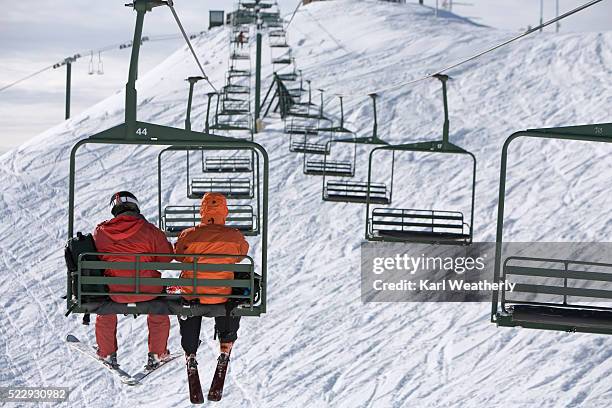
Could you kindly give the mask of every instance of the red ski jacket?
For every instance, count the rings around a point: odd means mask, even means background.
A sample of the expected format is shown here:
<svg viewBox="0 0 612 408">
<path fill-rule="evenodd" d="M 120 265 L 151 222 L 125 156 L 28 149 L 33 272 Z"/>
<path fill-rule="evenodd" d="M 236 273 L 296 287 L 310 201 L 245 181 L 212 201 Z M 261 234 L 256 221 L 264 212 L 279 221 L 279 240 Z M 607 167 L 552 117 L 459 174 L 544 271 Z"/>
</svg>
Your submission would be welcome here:
<svg viewBox="0 0 612 408">
<path fill-rule="evenodd" d="M 146 221 L 144 217 L 124 214 L 99 224 L 94 231 L 94 239 L 98 252 L 145 253 L 173 253 L 173 247 L 167 240 L 164 233 L 152 224 Z M 157 296 L 129 295 L 115 295 L 110 298 L 117 303 L 130 303 L 151 300 Z M 124 270 L 106 269 L 105 276 L 113 277 L 135 277 L 135 270 Z M 122 256 L 107 255 L 99 257 L 104 261 L 123 262 L 134 262 L 136 257 L 126 255 Z M 135 292 L 135 285 L 109 285 L 110 292 Z M 171 262 L 173 257 L 142 256 L 140 262 Z M 163 286 L 155 286 L 139 285 L 140 292 L 159 293 L 163 292 Z M 140 270 L 140 277 L 161 277 L 161 272 L 154 270 Z"/>
</svg>

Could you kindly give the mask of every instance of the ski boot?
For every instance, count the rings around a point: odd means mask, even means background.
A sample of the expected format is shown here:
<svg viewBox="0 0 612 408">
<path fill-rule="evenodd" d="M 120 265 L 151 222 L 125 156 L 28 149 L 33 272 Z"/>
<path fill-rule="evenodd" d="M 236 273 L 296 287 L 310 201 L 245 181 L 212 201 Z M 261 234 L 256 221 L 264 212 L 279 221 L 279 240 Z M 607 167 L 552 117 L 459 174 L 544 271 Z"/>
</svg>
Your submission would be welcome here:
<svg viewBox="0 0 612 408">
<path fill-rule="evenodd" d="M 197 372 L 197 365 L 198 365 L 195 354 L 188 354 L 190 355 L 186 355 L 186 364 L 188 371 L 193 371 Z"/>
<path fill-rule="evenodd" d="M 98 355 L 99 358 L 114 369 L 120 368 L 117 359 L 117 353 L 115 352 L 105 357 Z"/>
<path fill-rule="evenodd" d="M 170 355 L 169 351 L 165 351 L 167 352 L 161 355 L 150 352 L 148 353 L 147 364 L 145 365 L 145 369 L 150 370 L 152 370 L 156 368 L 167 359 L 171 356 Z"/>
</svg>

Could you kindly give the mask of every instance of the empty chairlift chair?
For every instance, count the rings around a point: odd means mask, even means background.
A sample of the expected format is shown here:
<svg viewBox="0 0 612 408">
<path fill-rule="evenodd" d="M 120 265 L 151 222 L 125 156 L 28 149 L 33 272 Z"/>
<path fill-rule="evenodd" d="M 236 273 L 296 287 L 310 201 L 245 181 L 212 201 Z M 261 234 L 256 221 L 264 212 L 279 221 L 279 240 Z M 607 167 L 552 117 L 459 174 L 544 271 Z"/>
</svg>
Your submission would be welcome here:
<svg viewBox="0 0 612 408">
<path fill-rule="evenodd" d="M 284 133 L 292 135 L 317 135 L 319 126 L 319 118 L 317 117 L 295 116 L 291 116 L 285 119 L 284 126 Z"/>
<path fill-rule="evenodd" d="M 250 199 L 254 197 L 253 190 L 250 178 L 231 177 L 227 178 L 201 177 L 203 178 L 192 178 L 189 187 L 188 198 L 197 199 L 203 197 L 205 193 L 210 192 L 220 193 L 226 196 L 227 199 Z"/>
<path fill-rule="evenodd" d="M 393 174 L 397 154 L 404 152 L 414 152 L 442 154 L 461 155 L 471 158 L 473 164 L 472 169 L 471 198 L 470 213 L 468 217 L 460 211 L 398 207 L 394 208 L 384 207 L 372 208 L 374 191 L 371 187 L 367 188 L 365 238 L 370 241 L 391 241 L 456 245 L 468 245 L 472 244 L 476 177 L 476 159 L 473 154 L 449 142 L 449 125 L 446 87 L 447 75 L 439 75 L 434 76 L 442 82 L 444 109 L 443 139 L 439 141 L 382 146 L 373 149 L 370 153 L 368 171 L 368 184 L 372 183 L 372 171 L 375 166 L 374 156 L 379 151 L 389 151 L 393 152 L 391 173 Z M 389 187 L 393 191 L 393 178 Z"/>
<path fill-rule="evenodd" d="M 273 71 L 277 72 L 287 66 L 289 66 L 293 63 L 293 59 L 291 51 L 291 48 L 272 48 L 271 61 L 273 65 Z"/>
<path fill-rule="evenodd" d="M 280 10 L 278 9 L 278 5 L 275 4 L 275 10 L 265 9 L 260 11 L 259 15 L 262 21 L 263 25 L 269 29 L 283 28 L 283 20 L 281 16 Z"/>
<path fill-rule="evenodd" d="M 217 96 L 216 108 L 214 116 L 214 122 L 210 125 L 210 129 L 220 131 L 225 131 L 229 132 L 236 131 L 246 131 L 251 139 L 252 141 L 252 133 L 253 128 L 252 123 L 252 117 L 249 110 L 243 109 L 239 111 L 223 109 L 223 103 L 228 104 L 235 104 L 234 107 L 239 106 L 246 107 L 249 103 L 248 99 L 243 99 L 239 97 L 232 96 L 225 93 Z M 208 110 L 210 110 L 211 99 L 209 99 L 209 105 Z"/>
<path fill-rule="evenodd" d="M 301 70 L 298 70 L 294 58 L 292 58 L 291 64 L 286 66 L 280 67 L 275 72 L 279 79 L 288 83 L 287 88 L 291 96 L 295 98 L 299 98 L 304 90 L 302 86 L 302 81 Z M 294 85 L 290 83 L 296 82 L 300 85 Z"/>
<path fill-rule="evenodd" d="M 248 47 L 243 50 L 239 49 L 237 50 L 235 49 L 230 52 L 230 56 L 228 64 L 228 80 L 233 81 L 237 79 L 246 81 L 251 75 L 252 69 L 251 65 L 250 52 Z"/>
<path fill-rule="evenodd" d="M 423 243 L 458 245 L 468 245 L 472 243 L 476 174 L 476 160 L 473 154 L 457 146 L 445 141 L 425 142 L 409 144 L 378 147 L 371 151 L 369 160 L 368 185 L 372 183 L 372 171 L 375 162 L 374 157 L 376 153 L 383 150 L 392 151 L 393 155 L 392 164 L 392 173 L 394 173 L 395 157 L 402 152 L 414 152 L 465 155 L 471 158 L 473 163 L 471 190 L 471 203 L 469 217 L 458 211 L 410 208 L 390 208 L 386 207 L 370 208 L 376 197 L 374 188 L 366 186 L 366 239 L 370 241 L 393 241 Z M 393 190 L 393 179 L 389 188 Z"/>
<path fill-rule="evenodd" d="M 354 163 L 349 161 L 327 161 L 323 159 L 308 159 L 305 155 L 303 170 L 304 174 L 309 175 L 325 176 L 346 177 L 350 177 L 354 176 Z"/>
<path fill-rule="evenodd" d="M 269 46 L 272 48 L 285 48 L 289 47 L 287 40 L 286 33 L 285 29 L 280 28 L 278 29 L 272 29 L 268 31 Z"/>
<path fill-rule="evenodd" d="M 220 113 L 228 115 L 242 115 L 250 113 L 250 105 L 248 100 L 237 98 L 230 98 L 224 93 L 221 99 L 221 108 Z"/>
<path fill-rule="evenodd" d="M 365 203 L 369 198 L 369 202 L 375 204 L 389 204 L 391 201 L 391 191 L 385 183 L 360 181 L 345 179 L 328 180 L 324 171 L 323 178 L 322 200 L 327 201 L 357 203 Z M 357 138 L 344 127 L 342 98 L 340 99 L 341 111 L 341 118 L 339 126 L 328 128 L 332 131 L 353 135 L 353 137 L 348 138 L 330 139 L 326 145 L 326 150 L 335 152 L 338 148 L 332 149 L 333 144 L 352 146 L 354 162 L 356 161 L 358 146 L 379 145 L 387 145 L 389 144 L 378 138 L 377 131 L 376 94 L 371 94 L 373 105 L 374 118 L 372 136 L 363 138 Z M 327 161 L 327 157 L 324 161 L 324 169 Z M 393 181 L 393 172 L 391 178 L 391 186 Z"/>
<path fill-rule="evenodd" d="M 330 146 L 320 137 L 317 138 L 318 140 L 313 141 L 313 138 L 306 135 L 300 135 L 290 134 L 289 151 L 297 153 L 302 153 L 314 155 L 326 155 L 330 153 Z M 321 134 L 320 132 L 317 132 L 317 136 Z"/>
<path fill-rule="evenodd" d="M 198 199 L 203 197 L 206 192 L 211 192 L 222 193 L 229 199 L 252 199 L 258 196 L 259 166 L 257 161 L 259 157 L 253 156 L 257 162 L 248 163 L 236 158 L 218 157 L 214 156 L 210 158 L 209 167 L 204 173 L 205 176 L 191 177 L 190 153 L 187 149 L 187 197 L 191 199 Z M 246 171 L 247 176 L 214 177 L 208 175 L 213 173 L 212 169 L 215 169 L 214 173 L 244 173 L 245 167 L 251 169 Z M 203 166 L 207 165 L 205 156 Z"/>
<path fill-rule="evenodd" d="M 327 201 L 337 202 L 360 203 L 364 204 L 368 201 L 373 204 L 389 204 L 391 201 L 391 190 L 387 187 L 386 183 L 376 182 L 359 181 L 347 179 L 334 179 L 330 180 L 326 178 L 327 172 L 323 171 L 323 181 L 322 200 Z M 376 138 L 354 138 L 350 139 L 339 139 L 330 141 L 327 146 L 329 150 L 335 152 L 337 148 L 331 149 L 332 143 L 339 143 L 351 145 L 354 152 L 354 158 L 357 154 L 357 146 L 362 145 L 385 145 L 388 143 Z M 327 168 L 327 157 L 325 157 L 323 169 Z"/>
<path fill-rule="evenodd" d="M 351 153 L 348 158 L 344 157 L 333 159 L 328 159 L 327 155 L 323 155 L 323 158 L 315 158 L 310 156 L 317 155 L 322 155 L 318 152 L 305 152 L 303 158 L 303 173 L 307 175 L 313 175 L 329 177 L 354 177 L 355 171 L 356 145 L 351 149 Z M 325 145 L 325 151 L 330 152 L 330 142 L 328 141 Z M 333 132 L 329 132 L 331 136 L 333 139 Z"/>
<path fill-rule="evenodd" d="M 612 298 L 612 264 L 599 261 L 591 262 L 583 260 L 506 255 L 513 247 L 508 243 L 508 249 L 504 249 L 503 234 L 506 186 L 509 144 L 519 138 L 531 138 L 612 143 L 612 123 L 555 128 L 526 130 L 515 133 L 506 140 L 502 150 L 498 210 L 494 282 L 509 282 L 517 284 L 512 291 L 504 290 L 493 292 L 492 301 L 491 321 L 499 326 L 591 333 L 612 334 L 612 307 L 609 302 Z"/>
<path fill-rule="evenodd" d="M 307 135 L 296 135 L 290 134 L 290 146 L 289 150 L 292 152 L 309 154 L 314 155 L 326 155 L 330 154 L 331 148 L 331 143 L 327 143 L 332 140 L 334 133 L 352 135 L 352 132 L 344 127 L 344 120 L 343 97 L 339 96 L 341 113 L 339 125 L 334 126 L 332 121 L 329 119 L 325 119 L 329 124 L 327 127 L 325 124 L 321 127 L 321 118 L 319 121 L 319 126 L 317 130 L 317 138 L 310 137 Z M 375 130 L 376 132 L 376 115 L 375 117 Z M 373 107 L 376 108 L 375 102 Z"/>
<path fill-rule="evenodd" d="M 230 156 L 205 156 L 203 151 L 202 153 L 203 157 L 202 170 L 205 173 L 243 173 L 245 172 L 249 173 L 253 171 L 253 169 L 251 157 L 245 156 L 240 157 Z"/>
</svg>

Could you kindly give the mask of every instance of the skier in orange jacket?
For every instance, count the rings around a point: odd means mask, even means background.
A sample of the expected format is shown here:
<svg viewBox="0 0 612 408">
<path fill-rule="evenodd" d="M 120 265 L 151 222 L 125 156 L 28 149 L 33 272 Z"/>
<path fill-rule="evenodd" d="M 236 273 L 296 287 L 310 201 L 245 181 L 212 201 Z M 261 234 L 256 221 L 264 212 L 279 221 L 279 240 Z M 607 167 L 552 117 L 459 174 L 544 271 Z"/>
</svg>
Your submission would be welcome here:
<svg viewBox="0 0 612 408">
<path fill-rule="evenodd" d="M 175 254 L 216 254 L 239 255 L 235 257 L 198 258 L 198 263 L 236 263 L 241 260 L 240 255 L 247 255 L 249 246 L 242 233 L 236 229 L 225 226 L 225 221 L 228 214 L 227 202 L 225 196 L 219 193 L 208 193 L 203 196 L 200 209 L 201 223 L 194 227 L 184 230 L 180 235 L 175 245 Z M 227 366 L 233 344 L 237 338 L 240 317 L 228 316 L 215 317 L 215 332 L 220 341 L 220 350 L 219 363 Z M 197 364 L 195 357 L 199 343 L 199 338 L 202 316 L 197 316 L 179 320 L 181 337 L 181 344 L 185 352 L 188 368 L 195 368 Z M 197 279 L 234 279 L 234 272 L 197 272 Z M 197 294 L 208 294 L 229 295 L 232 291 L 232 287 L 197 287 Z M 211 297 L 184 296 L 190 300 L 196 299 L 202 304 L 216 304 L 228 302 L 228 297 Z M 177 257 L 177 260 L 188 263 L 193 263 L 193 257 Z M 181 274 L 181 278 L 193 278 L 193 271 L 185 271 Z M 192 287 L 180 287 L 183 293 L 193 294 Z"/>
</svg>

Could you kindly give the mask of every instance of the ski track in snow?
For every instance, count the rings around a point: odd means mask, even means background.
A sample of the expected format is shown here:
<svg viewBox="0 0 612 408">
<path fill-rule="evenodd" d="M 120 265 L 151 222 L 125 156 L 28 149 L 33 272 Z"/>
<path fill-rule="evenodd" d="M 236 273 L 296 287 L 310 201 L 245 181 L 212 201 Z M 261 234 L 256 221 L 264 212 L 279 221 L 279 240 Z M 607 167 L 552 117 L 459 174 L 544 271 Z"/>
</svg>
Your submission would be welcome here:
<svg viewBox="0 0 612 408">
<path fill-rule="evenodd" d="M 270 153 L 270 219 L 268 313 L 259 319 L 244 318 L 229 370 L 222 406 L 273 407 L 331 406 L 336 407 L 524 407 L 606 407 L 611 406 L 612 340 L 605 336 L 495 328 L 489 321 L 489 304 L 362 304 L 360 296 L 360 243 L 363 238 L 364 212 L 363 206 L 321 202 L 321 178 L 302 175 L 302 157 L 288 152 L 288 140 L 277 117 L 266 119 L 267 130 L 256 138 Z M 123 121 L 123 96 L 119 92 L 80 115 L 49 130 L 0 158 L 0 213 L 4 222 L 0 228 L 0 284 L 3 289 L 0 318 L 0 386 L 68 386 L 73 390 L 67 407 L 189 406 L 184 365 L 174 363 L 148 380 L 146 386 L 127 387 L 69 350 L 63 340 L 69 331 L 93 346 L 93 327 L 80 326 L 80 316 L 64 317 L 65 268 L 61 251 L 66 237 L 69 151 L 76 141 Z M 512 132 L 528 128 L 606 122 L 611 108 L 612 33 L 537 34 L 450 72 L 449 90 L 451 141 L 475 153 L 478 161 L 475 230 L 477 241 L 494 239 L 500 155 L 503 142 Z M 426 74 L 515 34 L 481 26 L 447 13 L 436 20 L 426 8 L 377 2 L 340 0 L 312 4 L 297 14 L 288 34 L 299 67 L 315 88 L 326 88 L 326 111 L 338 117 L 339 107 L 333 93 L 359 94 Z M 511 148 L 506 210 L 506 237 L 512 240 L 550 240 L 611 241 L 612 195 L 608 194 L 611 148 L 580 143 L 518 141 Z M 108 216 L 106 202 L 112 192 L 122 188 L 136 192 L 150 221 L 157 222 L 156 159 L 159 148 L 88 146 L 78 152 L 76 230 L 88 231 Z M 433 155 L 398 158 L 393 202 L 469 211 L 469 167 L 461 160 L 444 165 Z M 391 142 L 440 138 L 442 110 L 439 84 L 432 80 L 379 95 L 379 136 Z M 187 94 L 184 79 L 196 71 L 185 47 L 139 79 L 139 119 L 182 128 Z M 146 360 L 146 318 L 119 317 L 119 358 L 123 369 L 134 373 Z M 227 66 L 228 31 L 214 28 L 194 43 L 214 84 L 222 84 Z M 172 154 L 164 165 L 164 204 L 186 204 L 184 154 Z M 346 123 L 362 136 L 370 135 L 372 111 L 368 97 L 345 97 Z M 211 380 L 218 346 L 212 339 L 213 321 L 203 322 L 199 372 L 205 389 Z M 203 84 L 197 86 L 192 115 L 193 129 L 203 129 L 206 108 Z M 170 350 L 180 350 L 178 324 L 172 316 Z M 356 181 L 365 176 L 364 159 L 358 162 Z M 265 64 L 264 92 L 269 84 L 272 66 Z M 381 160 L 380 175 L 387 174 L 388 159 Z M 314 19 L 328 29 L 342 48 L 321 29 Z M 253 254 L 259 247 L 258 238 L 250 238 Z M 264 48 L 264 62 L 271 60 L 269 48 Z"/>
</svg>

